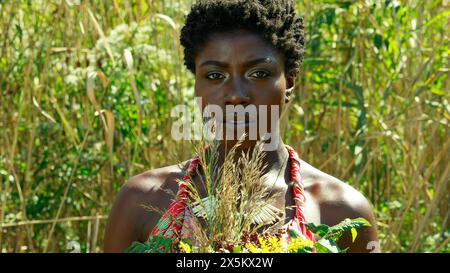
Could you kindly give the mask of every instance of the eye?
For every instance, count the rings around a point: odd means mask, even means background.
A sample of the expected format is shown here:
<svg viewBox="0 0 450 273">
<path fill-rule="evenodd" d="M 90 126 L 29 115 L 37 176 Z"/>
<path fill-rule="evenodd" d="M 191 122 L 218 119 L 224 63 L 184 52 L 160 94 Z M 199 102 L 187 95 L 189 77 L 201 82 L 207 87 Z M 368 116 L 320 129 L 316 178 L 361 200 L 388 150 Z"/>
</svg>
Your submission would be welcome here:
<svg viewBox="0 0 450 273">
<path fill-rule="evenodd" d="M 224 77 L 226 76 L 222 74 L 217 72 L 213 72 L 208 74 L 207 73 L 206 78 L 212 80 L 218 80 L 226 78 Z"/>
<path fill-rule="evenodd" d="M 260 79 L 265 78 L 269 76 L 269 73 L 265 71 L 261 70 L 256 70 L 258 71 L 251 72 L 249 75 L 249 77 L 257 78 Z"/>
</svg>

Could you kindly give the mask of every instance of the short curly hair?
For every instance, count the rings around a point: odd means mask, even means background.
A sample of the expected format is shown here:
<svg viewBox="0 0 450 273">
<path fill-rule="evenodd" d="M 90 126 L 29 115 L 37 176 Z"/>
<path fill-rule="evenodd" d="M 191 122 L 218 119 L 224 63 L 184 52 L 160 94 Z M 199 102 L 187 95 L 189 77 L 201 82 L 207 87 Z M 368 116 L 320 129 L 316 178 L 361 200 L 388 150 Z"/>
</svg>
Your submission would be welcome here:
<svg viewBox="0 0 450 273">
<path fill-rule="evenodd" d="M 212 34 L 242 29 L 248 30 L 258 34 L 266 41 L 273 45 L 275 49 L 284 54 L 285 60 L 285 71 L 291 75 L 296 76 L 303 61 L 304 49 L 304 32 L 303 19 L 296 14 L 293 2 L 289 0 L 198 0 L 191 8 L 191 12 L 187 15 L 185 24 L 181 31 L 180 40 L 181 44 L 184 48 L 184 63 L 189 70 L 195 73 L 195 65 L 194 61 L 197 53 L 208 40 Z"/>
</svg>

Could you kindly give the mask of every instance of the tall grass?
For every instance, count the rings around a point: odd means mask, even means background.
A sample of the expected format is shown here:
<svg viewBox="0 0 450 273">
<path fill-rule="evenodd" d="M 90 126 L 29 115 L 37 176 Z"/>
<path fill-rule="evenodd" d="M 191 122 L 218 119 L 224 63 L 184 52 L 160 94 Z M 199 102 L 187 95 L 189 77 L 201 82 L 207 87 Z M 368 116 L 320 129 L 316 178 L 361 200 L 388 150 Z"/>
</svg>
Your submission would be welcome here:
<svg viewBox="0 0 450 273">
<path fill-rule="evenodd" d="M 192 156 L 188 143 L 174 141 L 170 137 L 172 106 L 179 104 L 193 105 L 193 77 L 184 67 L 178 37 L 184 18 L 192 1 L 132 0 L 81 0 L 78 6 L 75 1 L 0 1 L 0 248 L 2 252 L 67 252 L 78 243 L 82 252 L 100 252 L 105 221 L 117 190 L 131 176 L 143 171 L 188 159 Z M 449 171 L 450 167 L 449 112 L 449 1 L 308 1 L 298 0 L 297 9 L 306 22 L 307 43 L 305 64 L 298 78 L 294 100 L 283 125 L 285 141 L 297 149 L 302 159 L 354 186 L 369 198 L 377 214 L 382 251 L 449 251 Z"/>
</svg>

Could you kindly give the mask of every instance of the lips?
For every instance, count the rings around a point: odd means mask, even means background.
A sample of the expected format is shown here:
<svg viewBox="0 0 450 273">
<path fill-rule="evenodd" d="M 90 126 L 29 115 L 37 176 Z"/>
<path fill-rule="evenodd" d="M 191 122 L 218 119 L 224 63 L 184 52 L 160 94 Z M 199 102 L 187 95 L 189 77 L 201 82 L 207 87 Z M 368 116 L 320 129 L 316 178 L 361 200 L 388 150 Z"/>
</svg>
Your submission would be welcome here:
<svg viewBox="0 0 450 273">
<path fill-rule="evenodd" d="M 242 121 L 238 122 L 226 122 L 224 123 L 227 128 L 244 128 L 257 125 L 256 124 L 256 122 L 253 122 Z"/>
<path fill-rule="evenodd" d="M 239 115 L 235 114 L 225 116 L 225 118 L 223 121 L 223 123 L 226 127 L 231 128 L 240 128 L 254 126 L 257 124 L 257 117 L 253 115 Z"/>
</svg>

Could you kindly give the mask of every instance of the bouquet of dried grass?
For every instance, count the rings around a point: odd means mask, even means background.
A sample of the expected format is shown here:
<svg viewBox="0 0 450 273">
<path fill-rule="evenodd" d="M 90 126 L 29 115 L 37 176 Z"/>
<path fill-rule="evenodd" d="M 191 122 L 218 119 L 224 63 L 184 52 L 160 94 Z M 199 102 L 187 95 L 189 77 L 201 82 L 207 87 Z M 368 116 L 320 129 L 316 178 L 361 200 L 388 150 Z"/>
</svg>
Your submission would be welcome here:
<svg viewBox="0 0 450 273">
<path fill-rule="evenodd" d="M 279 209 L 271 205 L 277 196 L 271 193 L 271 187 L 262 171 L 267 167 L 264 163 L 264 156 L 262 143 L 257 143 L 252 152 L 242 153 L 236 157 L 237 151 L 242 142 L 243 137 L 226 154 L 223 164 L 219 167 L 219 142 L 203 141 L 193 149 L 199 157 L 199 163 L 202 173 L 197 171 L 201 180 L 200 186 L 188 181 L 178 181 L 186 186 L 189 194 L 186 198 L 186 215 L 189 219 L 183 223 L 184 235 L 174 239 L 158 236 L 150 236 L 149 240 L 143 243 L 135 242 L 128 248 L 126 252 L 201 252 L 268 253 L 275 252 L 296 253 L 307 252 L 343 252 L 337 246 L 336 242 L 345 231 L 351 230 L 353 241 L 357 234 L 356 228 L 370 225 L 364 218 L 358 218 L 352 220 L 348 219 L 333 227 L 322 225 L 307 224 L 308 229 L 322 238 L 316 242 L 310 241 L 297 231 L 292 229 L 283 231 L 284 213 Z M 286 240 L 282 232 L 289 232 L 290 241 Z M 200 192 L 206 192 L 206 196 L 201 196 Z"/>
<path fill-rule="evenodd" d="M 263 164 L 264 155 L 261 143 L 257 144 L 252 152 L 242 153 L 235 162 L 236 151 L 241 144 L 241 140 L 227 152 L 222 166 L 218 167 L 218 142 L 210 143 L 206 152 L 198 151 L 201 166 L 203 166 L 204 178 L 202 185 L 206 187 L 207 197 L 201 197 L 199 189 L 192 183 L 187 183 L 190 195 L 190 199 L 188 203 L 188 209 L 192 212 L 193 234 L 199 251 L 222 250 L 229 250 L 240 243 L 244 237 L 250 237 L 262 228 L 264 234 L 274 233 L 282 226 L 283 212 L 271 204 L 278 195 L 272 194 L 265 177 L 262 172 L 267 166 Z"/>
</svg>

